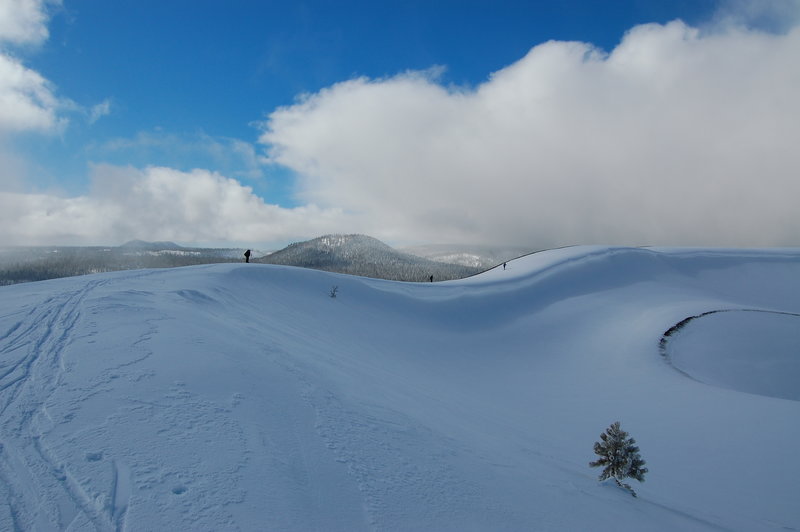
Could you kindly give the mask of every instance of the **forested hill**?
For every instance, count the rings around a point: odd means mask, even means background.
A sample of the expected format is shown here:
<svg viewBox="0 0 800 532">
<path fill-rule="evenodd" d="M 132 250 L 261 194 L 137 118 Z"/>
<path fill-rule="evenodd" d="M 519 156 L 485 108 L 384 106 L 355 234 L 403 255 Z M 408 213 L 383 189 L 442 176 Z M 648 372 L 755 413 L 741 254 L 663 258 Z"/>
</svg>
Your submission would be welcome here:
<svg viewBox="0 0 800 532">
<path fill-rule="evenodd" d="M 428 281 L 432 275 L 435 281 L 448 280 L 466 277 L 479 272 L 481 268 L 455 264 L 439 262 L 398 251 L 376 239 L 365 235 L 329 235 L 302 242 L 292 244 L 281 250 L 255 261 L 263 263 L 297 266 L 321 270 L 383 279 L 407 281 Z"/>
</svg>

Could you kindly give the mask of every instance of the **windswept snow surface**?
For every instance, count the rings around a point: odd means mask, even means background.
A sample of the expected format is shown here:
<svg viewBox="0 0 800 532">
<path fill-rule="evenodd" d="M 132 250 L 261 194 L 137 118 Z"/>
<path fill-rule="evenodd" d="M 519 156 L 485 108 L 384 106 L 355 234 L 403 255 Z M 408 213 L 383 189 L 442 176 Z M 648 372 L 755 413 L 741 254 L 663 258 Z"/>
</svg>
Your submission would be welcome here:
<svg viewBox="0 0 800 532">
<path fill-rule="evenodd" d="M 397 283 L 280 266 L 229 264 L 110 273 L 0 288 L 0 530 L 437 530 L 800 530 L 799 376 L 800 250 L 721 250 L 578 247 L 533 254 L 469 279 L 442 283 Z M 616 419 L 636 439 L 650 470 L 635 499 L 612 483 L 598 483 L 591 444 Z"/>
</svg>

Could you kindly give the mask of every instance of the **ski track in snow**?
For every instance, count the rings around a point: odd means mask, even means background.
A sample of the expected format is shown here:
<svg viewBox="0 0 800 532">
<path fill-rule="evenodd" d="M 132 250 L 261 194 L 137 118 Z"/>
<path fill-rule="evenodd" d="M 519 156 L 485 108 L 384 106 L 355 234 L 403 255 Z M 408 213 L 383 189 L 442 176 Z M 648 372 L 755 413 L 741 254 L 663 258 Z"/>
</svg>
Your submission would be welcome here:
<svg viewBox="0 0 800 532">
<path fill-rule="evenodd" d="M 74 283 L 77 288 L 65 290 L 28 304 L 29 309 L 0 337 L 0 359 L 3 365 L 0 375 L 0 450 L 0 489 L 7 503 L 7 516 L 0 515 L 0 525 L 7 521 L 11 530 L 60 530 L 89 528 L 99 531 L 124 531 L 131 488 L 131 469 L 123 462 L 113 461 L 112 480 L 106 497 L 87 491 L 86 480 L 75 475 L 75 465 L 48 442 L 48 434 L 60 421 L 50 414 L 54 406 L 74 412 L 80 409 L 83 402 L 101 392 L 102 382 L 82 383 L 69 404 L 59 405 L 51 399 L 58 388 L 64 386 L 65 376 L 71 371 L 64 363 L 64 352 L 75 340 L 77 324 L 86 319 L 84 303 L 90 295 L 112 281 L 94 276 L 84 283 Z M 83 454 L 86 462 L 99 462 L 103 457 L 102 453 L 87 451 Z M 109 369 L 113 372 L 133 364 L 150 355 L 146 354 Z M 136 345 L 149 337 L 145 334 L 131 346 L 131 353 L 137 353 Z M 147 277 L 149 272 L 136 272 L 127 276 L 132 278 Z M 68 412 L 64 418 L 69 421 L 74 414 Z M 39 497 L 41 493 L 49 494 L 46 498 Z"/>
<path fill-rule="evenodd" d="M 53 453 L 43 436 L 44 428 L 52 423 L 46 406 L 48 399 L 60 382 L 64 370 L 62 352 L 71 340 L 73 329 L 81 314 L 81 303 L 91 291 L 104 282 L 98 280 L 89 282 L 76 290 L 56 295 L 37 304 L 0 339 L 0 353 L 6 365 L 0 383 L 0 417 L 2 421 L 2 440 L 3 458 L 0 464 L 0 475 L 4 488 L 10 516 L 14 529 L 47 528 L 51 527 L 65 529 L 77 519 L 87 518 L 99 530 L 113 530 L 111 520 L 93 502 L 74 480 L 66 466 Z M 41 500 L 37 512 L 46 520 L 33 523 L 24 522 L 24 515 L 34 515 L 31 509 L 18 507 L 30 499 L 28 492 L 42 492 L 50 494 L 50 498 Z M 30 478 L 20 479 L 17 473 L 22 470 L 30 472 Z"/>
</svg>

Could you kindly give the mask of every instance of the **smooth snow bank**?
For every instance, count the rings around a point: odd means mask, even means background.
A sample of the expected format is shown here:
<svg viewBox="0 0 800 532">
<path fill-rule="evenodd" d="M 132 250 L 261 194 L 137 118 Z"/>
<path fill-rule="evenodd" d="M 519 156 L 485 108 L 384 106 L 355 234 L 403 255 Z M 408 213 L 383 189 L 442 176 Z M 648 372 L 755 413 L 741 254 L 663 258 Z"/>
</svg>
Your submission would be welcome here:
<svg viewBox="0 0 800 532">
<path fill-rule="evenodd" d="M 670 340 L 667 347 L 667 356 L 677 368 L 699 381 L 740 391 L 800 401 L 800 315 L 763 311 L 738 310 L 711 313 L 696 318 L 686 323 Z"/>
<path fill-rule="evenodd" d="M 0 529 L 5 530 L 712 530 L 800 530 L 796 483 L 799 476 L 800 401 L 778 398 L 799 385 L 781 379 L 780 368 L 762 370 L 767 393 L 757 395 L 683 374 L 700 371 L 697 356 L 728 340 L 712 321 L 698 318 L 670 338 L 671 366 L 659 344 L 666 331 L 690 317 L 721 309 L 800 314 L 800 252 L 793 250 L 662 250 L 580 247 L 533 254 L 471 279 L 441 283 L 396 283 L 286 267 L 232 264 L 113 273 L 0 288 Z M 635 499 L 612 485 L 597 482 L 591 444 L 616 419 L 635 437 L 650 470 Z M 742 327 L 742 337 L 788 358 L 795 331 L 788 321 L 765 334 L 747 335 L 744 321 L 719 327 Z M 715 379 L 727 371 L 720 358 L 704 363 Z M 726 319 L 750 320 L 755 314 L 729 312 Z"/>
</svg>

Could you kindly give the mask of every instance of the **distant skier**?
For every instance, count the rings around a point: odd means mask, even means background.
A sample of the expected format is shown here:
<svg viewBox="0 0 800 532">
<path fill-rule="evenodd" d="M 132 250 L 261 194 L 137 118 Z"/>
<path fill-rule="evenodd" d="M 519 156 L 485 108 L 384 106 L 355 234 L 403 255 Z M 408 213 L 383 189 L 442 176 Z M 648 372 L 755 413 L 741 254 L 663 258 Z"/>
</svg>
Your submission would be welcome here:
<svg viewBox="0 0 800 532">
<path fill-rule="evenodd" d="M 434 276 L 432 275 L 429 277 L 429 281 L 432 282 L 433 282 Z"/>
<path fill-rule="evenodd" d="M 504 261 L 503 266 L 503 270 L 506 270 L 506 264 Z"/>
<path fill-rule="evenodd" d="M 251 250 L 249 249 L 247 249 L 244 254 L 245 259 L 246 263 L 249 263 L 249 261 L 251 254 Z"/>
</svg>

